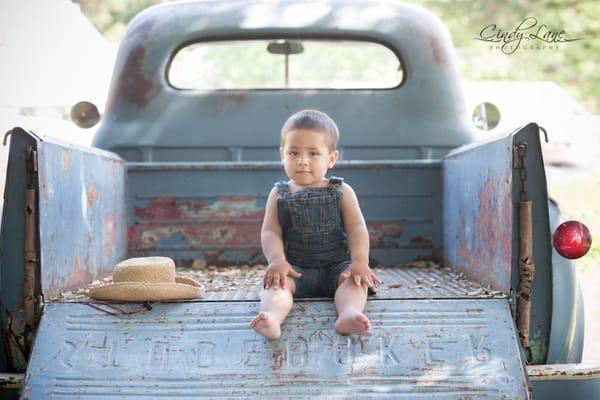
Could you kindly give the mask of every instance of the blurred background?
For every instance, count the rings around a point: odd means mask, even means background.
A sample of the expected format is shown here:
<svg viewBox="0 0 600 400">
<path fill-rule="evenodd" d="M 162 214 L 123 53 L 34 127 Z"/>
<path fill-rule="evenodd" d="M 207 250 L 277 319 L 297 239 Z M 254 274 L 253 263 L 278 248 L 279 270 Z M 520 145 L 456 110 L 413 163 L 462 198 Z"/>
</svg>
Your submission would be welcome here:
<svg viewBox="0 0 600 400">
<path fill-rule="evenodd" d="M 556 0 L 478 1 L 420 0 L 407 2 L 423 6 L 438 16 L 447 26 L 454 42 L 468 110 L 480 139 L 511 130 L 530 121 L 535 121 L 547 130 L 550 141 L 543 148 L 550 196 L 558 202 L 565 220 L 576 219 L 586 223 L 594 239 L 593 246 L 587 256 L 575 263 L 584 294 L 586 318 L 586 337 L 583 362 L 600 362 L 600 222 L 600 25 L 600 2 Z M 82 145 L 89 145 L 98 125 L 75 124 L 71 118 L 74 105 L 83 101 L 96 105 L 101 119 L 104 108 L 117 49 L 129 22 L 140 10 L 164 1 L 152 0 L 0 0 L 0 127 L 3 133 L 17 125 Z M 566 37 L 581 40 L 516 50 L 508 55 L 495 45 L 477 39 L 485 26 L 492 24 L 509 32 L 529 16 L 553 31 L 565 30 Z M 3 192 L 7 146 L 0 150 L 0 188 Z M 253 59 L 241 57 L 236 64 L 242 69 L 251 68 L 242 59 Z M 374 61 L 356 59 L 356 69 L 361 63 Z M 212 58 L 227 57 L 214 53 Z"/>
</svg>

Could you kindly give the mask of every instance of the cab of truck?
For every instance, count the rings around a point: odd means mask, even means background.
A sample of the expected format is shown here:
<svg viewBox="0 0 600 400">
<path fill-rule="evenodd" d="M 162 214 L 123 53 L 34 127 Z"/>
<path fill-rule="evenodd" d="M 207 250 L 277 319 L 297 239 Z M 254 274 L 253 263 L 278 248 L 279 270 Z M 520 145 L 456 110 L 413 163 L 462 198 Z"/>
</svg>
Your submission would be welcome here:
<svg viewBox="0 0 600 400">
<path fill-rule="evenodd" d="M 432 398 L 532 398 L 592 398 L 600 392 L 600 368 L 580 365 L 583 340 L 583 305 L 573 266 L 552 249 L 550 237 L 560 219 L 558 207 L 548 199 L 540 142 L 540 128 L 533 122 L 483 142 L 476 142 L 465 107 L 449 33 L 440 20 L 422 8 L 393 1 L 331 0 L 314 2 L 179 2 L 147 8 L 130 23 L 117 57 L 105 114 L 91 149 L 63 143 L 22 128 L 10 130 L 11 146 L 0 247 L 4 371 L 24 371 L 22 397 L 49 398 L 112 396 L 305 397 L 362 398 L 416 396 Z M 340 159 L 331 173 L 351 181 L 361 203 L 371 239 L 371 265 L 386 284 L 366 305 L 374 330 L 368 337 L 338 335 L 332 330 L 335 313 L 330 299 L 298 300 L 278 341 L 267 341 L 247 327 L 258 306 L 260 288 L 246 271 L 265 263 L 260 246 L 260 229 L 267 193 L 284 175 L 278 155 L 279 129 L 288 116 L 305 107 L 324 110 L 341 128 Z M 130 256 L 170 256 L 182 270 L 205 265 L 234 276 L 236 285 L 211 290 L 208 274 L 202 275 L 206 293 L 199 300 L 153 304 L 101 304 L 86 297 L 60 295 L 108 277 L 116 263 Z"/>
</svg>

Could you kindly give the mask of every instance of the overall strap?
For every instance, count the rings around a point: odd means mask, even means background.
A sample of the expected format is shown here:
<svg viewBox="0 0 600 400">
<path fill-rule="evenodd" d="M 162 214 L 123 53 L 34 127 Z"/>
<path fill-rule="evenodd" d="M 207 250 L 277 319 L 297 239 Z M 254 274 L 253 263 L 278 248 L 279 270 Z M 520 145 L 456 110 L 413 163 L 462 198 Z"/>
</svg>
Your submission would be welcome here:
<svg viewBox="0 0 600 400">
<path fill-rule="evenodd" d="M 279 196 L 290 192 L 289 186 L 288 183 L 287 183 L 283 181 L 277 181 L 279 182 L 275 182 L 274 186 L 277 188 Z"/>
<path fill-rule="evenodd" d="M 333 176 L 329 178 L 329 184 L 331 187 L 338 188 L 341 186 L 344 180 L 344 179 L 340 177 L 335 177 Z"/>
</svg>

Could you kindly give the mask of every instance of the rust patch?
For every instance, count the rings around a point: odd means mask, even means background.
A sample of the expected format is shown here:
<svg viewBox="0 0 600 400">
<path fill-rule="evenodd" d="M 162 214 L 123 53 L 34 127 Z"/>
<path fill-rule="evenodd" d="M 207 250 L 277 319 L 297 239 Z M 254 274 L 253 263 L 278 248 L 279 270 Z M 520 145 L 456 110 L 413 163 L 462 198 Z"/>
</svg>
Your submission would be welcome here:
<svg viewBox="0 0 600 400">
<path fill-rule="evenodd" d="M 212 201 L 191 201 L 179 203 L 174 199 L 170 197 L 158 197 L 150 200 L 146 208 L 134 207 L 134 215 L 146 221 L 168 221 L 176 223 L 179 221 L 188 221 L 192 219 L 204 221 L 223 221 L 224 218 L 233 218 L 237 221 L 241 222 L 246 221 L 262 220 L 264 216 L 264 208 L 257 205 L 259 200 L 254 197 L 219 197 Z"/>
<path fill-rule="evenodd" d="M 73 264 L 73 267 L 65 277 L 61 277 L 56 275 L 52 276 L 50 283 L 44 293 L 45 298 L 49 298 L 57 295 L 61 292 L 82 287 L 95 279 L 94 275 L 92 273 L 81 267 L 81 262 L 79 257 L 75 257 Z"/>
<path fill-rule="evenodd" d="M 457 232 L 457 246 L 456 250 L 457 260 L 456 268 L 464 271 L 467 276 L 483 284 L 491 284 L 492 289 L 501 290 L 508 283 L 503 281 L 511 277 L 498 274 L 497 265 L 511 265 L 511 249 L 512 233 L 508 225 L 502 221 L 509 221 L 512 217 L 511 199 L 505 195 L 510 192 L 502 185 L 508 185 L 500 179 L 497 181 L 490 179 L 484 183 L 479 192 L 479 204 L 474 211 L 474 215 L 467 214 L 465 210 L 458 210 L 459 220 L 466 222 Z M 470 230 L 467 235 L 467 226 Z"/>
<path fill-rule="evenodd" d="M 168 240 L 171 246 L 178 241 L 180 245 L 193 249 L 208 249 L 217 248 L 240 249 L 260 249 L 260 238 L 261 220 L 257 220 L 252 223 L 217 223 L 205 222 L 201 224 L 175 224 L 167 226 L 159 224 L 140 224 L 132 226 L 129 231 L 129 243 L 133 250 L 157 250 L 161 248 L 161 242 Z"/>
<path fill-rule="evenodd" d="M 99 198 L 99 194 L 98 192 L 95 183 L 88 188 L 87 193 L 87 202 L 88 210 Z"/>
<path fill-rule="evenodd" d="M 117 160 L 113 160 L 112 163 L 112 176 L 115 177 L 116 177 L 117 173 L 118 172 L 122 171 L 123 164 L 121 161 Z"/>
<path fill-rule="evenodd" d="M 244 103 L 246 100 L 246 93 L 241 91 L 236 91 L 227 94 L 227 98 L 231 100 L 235 103 L 240 104 Z"/>
<path fill-rule="evenodd" d="M 131 50 L 127 55 L 122 67 L 117 71 L 116 82 L 112 89 L 107 102 L 106 111 L 108 113 L 112 111 L 115 104 L 120 98 L 125 101 L 140 107 L 144 107 L 149 101 L 153 94 L 158 91 L 158 87 L 152 75 L 143 74 L 144 60 L 146 56 L 147 48 L 150 42 L 149 33 L 152 29 L 154 25 L 154 21 L 150 20 L 146 20 L 133 29 L 125 40 L 128 43 Z"/>
<path fill-rule="evenodd" d="M 418 236 L 416 237 L 415 237 L 410 240 L 409 247 L 414 248 L 429 248 L 433 247 L 433 243 L 432 241 L 427 239 L 422 236 Z"/>
<path fill-rule="evenodd" d="M 105 213 L 103 220 L 103 224 L 105 231 L 105 244 L 108 250 L 112 253 L 115 245 L 116 239 L 116 232 L 115 215 L 111 213 Z"/>
<path fill-rule="evenodd" d="M 367 223 L 367 227 L 369 234 L 371 248 L 401 248 L 402 222 L 398 221 L 391 221 L 389 222 L 371 222 Z"/>
<path fill-rule="evenodd" d="M 428 261 L 433 262 L 440 265 L 443 265 L 443 248 L 439 247 L 435 247 L 430 254 L 422 256 L 420 256 L 413 260 L 414 261 Z M 447 267 L 449 266 L 445 265 L 443 266 Z"/>
<path fill-rule="evenodd" d="M 68 150 L 63 149 L 62 151 L 61 149 L 61 164 L 62 170 L 66 172 L 67 171 L 69 170 L 71 154 L 70 153 Z"/>
<path fill-rule="evenodd" d="M 432 52 L 432 56 L 435 62 L 439 64 L 444 64 L 448 62 L 448 57 L 446 51 L 437 38 L 433 36 L 429 36 L 429 41 Z"/>
</svg>

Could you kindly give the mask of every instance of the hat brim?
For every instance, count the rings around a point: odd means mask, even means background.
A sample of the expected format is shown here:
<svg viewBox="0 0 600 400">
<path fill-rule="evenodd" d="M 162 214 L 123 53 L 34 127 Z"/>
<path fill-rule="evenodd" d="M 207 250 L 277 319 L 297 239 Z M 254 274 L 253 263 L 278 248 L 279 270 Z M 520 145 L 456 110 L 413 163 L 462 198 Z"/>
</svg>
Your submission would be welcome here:
<svg viewBox="0 0 600 400">
<path fill-rule="evenodd" d="M 89 297 L 99 300 L 120 301 L 160 301 L 175 300 L 194 299 L 199 297 L 203 293 L 200 287 L 184 283 L 151 283 L 129 282 L 119 282 L 96 288 L 90 289 L 88 293 Z M 189 281 L 186 279 L 177 278 L 177 281 Z"/>
</svg>

